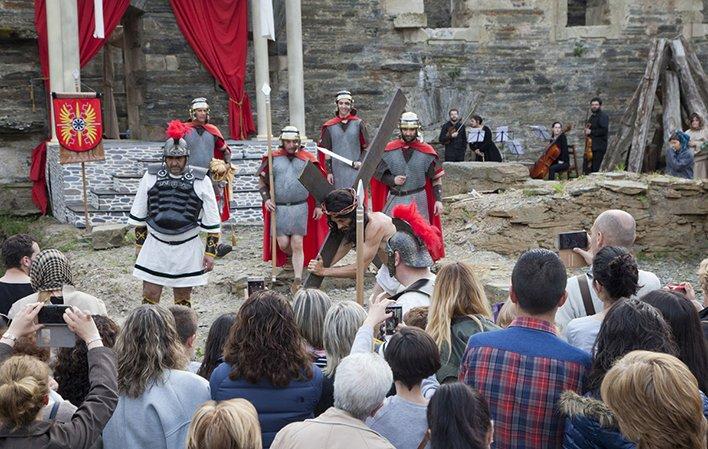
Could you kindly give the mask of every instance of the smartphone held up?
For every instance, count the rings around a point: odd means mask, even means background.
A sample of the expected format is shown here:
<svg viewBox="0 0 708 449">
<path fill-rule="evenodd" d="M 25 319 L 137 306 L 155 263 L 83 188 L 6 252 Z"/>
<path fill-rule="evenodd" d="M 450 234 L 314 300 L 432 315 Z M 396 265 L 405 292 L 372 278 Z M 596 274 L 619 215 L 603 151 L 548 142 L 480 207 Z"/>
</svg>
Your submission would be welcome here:
<svg viewBox="0 0 708 449">
<path fill-rule="evenodd" d="M 76 343 L 76 335 L 69 328 L 63 317 L 65 311 L 72 306 L 60 304 L 59 305 L 51 304 L 47 304 L 41 308 L 37 317 L 38 324 L 42 324 L 43 328 L 37 331 L 37 345 L 41 347 L 73 347 Z"/>
<path fill-rule="evenodd" d="M 572 250 L 576 248 L 587 250 L 589 246 L 589 241 L 587 232 L 583 230 L 579 231 L 572 231 L 559 233 L 556 237 L 556 248 L 562 261 L 567 268 L 579 268 L 587 265 L 584 258 L 579 254 Z"/>
</svg>

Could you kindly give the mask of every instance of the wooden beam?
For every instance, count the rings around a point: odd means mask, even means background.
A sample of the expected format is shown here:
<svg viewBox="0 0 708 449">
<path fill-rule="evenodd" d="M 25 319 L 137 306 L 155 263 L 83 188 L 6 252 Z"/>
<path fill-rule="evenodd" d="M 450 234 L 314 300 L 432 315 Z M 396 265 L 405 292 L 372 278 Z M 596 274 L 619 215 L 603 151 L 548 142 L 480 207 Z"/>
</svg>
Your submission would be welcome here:
<svg viewBox="0 0 708 449">
<path fill-rule="evenodd" d="M 638 103 L 637 114 L 635 119 L 630 153 L 627 166 L 627 170 L 632 172 L 641 173 L 644 159 L 644 153 L 647 143 L 647 138 L 651 122 L 654 103 L 658 84 L 661 73 L 665 67 L 668 47 L 666 45 L 666 39 L 662 38 L 656 40 L 650 51 Z"/>
<path fill-rule="evenodd" d="M 685 104 L 689 114 L 697 113 L 702 117 L 706 117 L 706 107 L 703 96 L 691 72 L 687 58 L 685 48 L 680 39 L 675 39 L 671 41 L 671 45 L 673 56 L 673 60 L 678 68 L 678 75 L 680 83 L 680 88 L 682 95 L 682 99 Z"/>
<path fill-rule="evenodd" d="M 109 139 L 119 139 L 119 127 L 114 92 L 114 70 L 111 46 L 104 46 L 103 50 L 103 99 L 104 121 L 104 135 Z"/>
<path fill-rule="evenodd" d="M 662 118 L 663 132 L 663 142 L 666 144 L 672 132 L 677 129 L 682 129 L 679 79 L 677 73 L 667 69 L 663 74 L 662 79 L 663 90 L 662 94 L 663 112 Z"/>
<path fill-rule="evenodd" d="M 686 59 L 688 65 L 693 78 L 696 83 L 698 88 L 701 93 L 704 104 L 708 104 L 708 79 L 699 59 L 696 55 L 695 52 L 688 41 L 681 35 L 680 41 L 685 51 Z"/>
<path fill-rule="evenodd" d="M 143 131 L 140 122 L 140 115 L 142 106 L 144 101 L 143 94 L 145 87 L 145 58 L 142 51 L 141 42 L 142 29 L 141 22 L 141 14 L 133 8 L 129 8 L 123 17 L 122 22 L 124 31 L 123 36 L 123 40 L 126 104 L 128 120 L 128 127 L 131 132 L 131 139 L 139 139 L 143 138 Z"/>
</svg>

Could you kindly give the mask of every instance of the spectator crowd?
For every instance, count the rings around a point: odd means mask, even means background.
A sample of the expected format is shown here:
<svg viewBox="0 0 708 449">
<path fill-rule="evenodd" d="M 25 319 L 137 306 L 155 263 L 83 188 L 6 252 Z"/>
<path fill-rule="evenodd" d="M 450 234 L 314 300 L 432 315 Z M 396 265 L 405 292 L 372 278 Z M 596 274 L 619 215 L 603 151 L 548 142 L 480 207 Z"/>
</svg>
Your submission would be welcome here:
<svg viewBox="0 0 708 449">
<path fill-rule="evenodd" d="M 589 232 L 589 248 L 576 250 L 589 266 L 585 273 L 570 278 L 556 252 L 535 248 L 520 255 L 511 274 L 509 296 L 500 308 L 492 308 L 474 266 L 461 262 L 442 264 L 431 278 L 429 306 L 406 308 L 402 323 L 391 333 L 384 328 L 395 300 L 382 293 L 365 308 L 353 301 L 333 301 L 321 290 L 300 289 L 291 300 L 276 291 L 265 290 L 250 295 L 238 310 L 219 316 L 213 323 L 201 323 L 194 310 L 183 306 L 142 305 L 132 310 L 119 326 L 101 299 L 76 289 L 68 259 L 56 249 L 43 249 L 28 234 L 9 237 L 1 244 L 5 273 L 0 280 L 0 310 L 3 326 L 0 341 L 0 448 L 211 449 L 308 449 L 312 448 L 353 449 L 482 449 L 570 448 L 707 449 L 708 427 L 708 354 L 705 343 L 708 332 L 708 258 L 698 266 L 699 287 L 684 283 L 664 285 L 654 273 L 642 270 L 632 252 L 636 233 L 634 217 L 618 209 L 600 213 Z M 37 318 L 46 304 L 69 305 L 61 318 L 77 339 L 73 347 L 46 347 Z M 210 325 L 204 348 L 197 352 L 198 325 Z"/>
</svg>

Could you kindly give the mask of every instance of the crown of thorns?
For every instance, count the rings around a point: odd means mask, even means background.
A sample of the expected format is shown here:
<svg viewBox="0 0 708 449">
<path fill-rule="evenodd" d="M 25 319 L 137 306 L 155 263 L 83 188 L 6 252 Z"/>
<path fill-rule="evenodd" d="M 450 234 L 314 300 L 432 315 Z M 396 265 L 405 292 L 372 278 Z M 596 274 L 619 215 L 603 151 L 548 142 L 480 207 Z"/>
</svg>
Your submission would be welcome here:
<svg viewBox="0 0 708 449">
<path fill-rule="evenodd" d="M 336 218 L 344 216 L 349 214 L 357 208 L 358 204 L 358 200 L 356 195 L 356 191 L 352 188 L 344 189 L 351 194 L 353 201 L 351 205 L 347 206 L 339 211 L 328 211 L 325 204 L 322 205 L 322 209 L 324 214 L 328 216 Z"/>
</svg>

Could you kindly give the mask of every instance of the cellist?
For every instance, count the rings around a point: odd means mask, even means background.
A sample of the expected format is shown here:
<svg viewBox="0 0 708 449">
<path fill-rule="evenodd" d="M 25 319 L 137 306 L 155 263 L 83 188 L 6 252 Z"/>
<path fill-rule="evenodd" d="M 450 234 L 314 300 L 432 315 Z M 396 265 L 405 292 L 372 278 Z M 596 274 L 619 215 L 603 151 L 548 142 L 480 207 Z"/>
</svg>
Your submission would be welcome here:
<svg viewBox="0 0 708 449">
<path fill-rule="evenodd" d="M 557 159 L 549 167 L 548 179 L 553 181 L 556 177 L 556 174 L 562 172 L 569 170 L 569 156 L 567 138 L 560 122 L 554 122 L 551 129 L 551 139 L 549 143 L 550 144 L 556 143 L 560 149 L 560 153 Z"/>
</svg>

